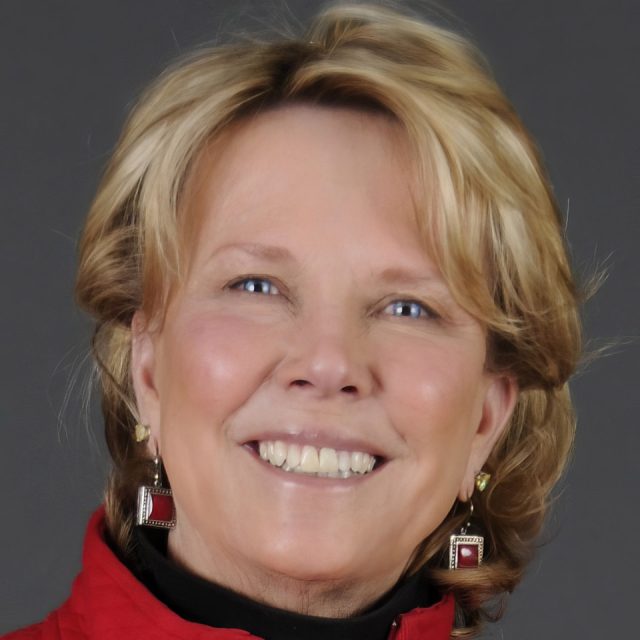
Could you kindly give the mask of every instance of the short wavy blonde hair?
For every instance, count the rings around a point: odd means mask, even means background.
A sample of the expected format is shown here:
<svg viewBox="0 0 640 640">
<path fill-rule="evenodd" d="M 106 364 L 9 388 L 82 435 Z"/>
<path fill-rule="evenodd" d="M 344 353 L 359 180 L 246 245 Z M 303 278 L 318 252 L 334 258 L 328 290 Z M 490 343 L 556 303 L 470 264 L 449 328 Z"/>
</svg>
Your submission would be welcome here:
<svg viewBox="0 0 640 640">
<path fill-rule="evenodd" d="M 581 353 L 580 298 L 568 260 L 559 211 L 537 148 L 475 49 L 461 37 L 438 26 L 382 8 L 360 5 L 331 7 L 318 15 L 301 37 L 236 43 L 200 50 L 161 75 L 140 100 L 128 120 L 99 187 L 81 239 L 77 291 L 78 303 L 96 319 L 93 349 L 100 376 L 107 443 L 114 460 L 106 500 L 108 530 L 126 554 L 133 524 L 137 485 L 150 479 L 145 447 L 132 439 L 137 414 L 130 376 L 131 321 L 135 310 L 161 314 L 172 287 L 180 281 L 188 191 L 184 186 L 201 150 L 231 124 L 267 108 L 298 102 L 372 110 L 391 116 L 406 130 L 423 183 L 437 186 L 418 203 L 420 225 L 426 244 L 458 302 L 483 323 L 489 336 L 489 368 L 514 375 L 521 389 L 513 419 L 485 465 L 493 477 L 489 490 L 474 499 L 487 550 L 481 568 L 450 571 L 442 569 L 450 535 L 462 525 L 465 513 L 454 510 L 422 544 L 410 571 L 426 566 L 443 589 L 454 592 L 458 608 L 455 637 L 472 637 L 485 618 L 495 618 L 494 596 L 511 591 L 520 580 L 542 526 L 552 488 L 562 474 L 573 440 L 574 415 L 566 383 Z"/>
</svg>

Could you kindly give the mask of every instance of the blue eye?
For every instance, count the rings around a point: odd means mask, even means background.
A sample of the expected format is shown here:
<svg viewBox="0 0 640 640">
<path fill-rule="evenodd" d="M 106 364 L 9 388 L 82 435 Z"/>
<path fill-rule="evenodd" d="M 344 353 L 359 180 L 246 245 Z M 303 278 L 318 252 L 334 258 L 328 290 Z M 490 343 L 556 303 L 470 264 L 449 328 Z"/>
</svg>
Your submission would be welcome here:
<svg viewBox="0 0 640 640">
<path fill-rule="evenodd" d="M 269 295 L 275 295 L 280 293 L 278 289 L 269 279 L 253 277 L 251 278 L 245 278 L 234 283 L 230 287 L 231 289 L 244 291 L 251 293 L 259 293 Z"/>
<path fill-rule="evenodd" d="M 383 310 L 393 316 L 399 317 L 422 318 L 434 318 L 438 316 L 427 307 L 421 303 L 409 300 L 399 300 L 391 303 Z"/>
</svg>

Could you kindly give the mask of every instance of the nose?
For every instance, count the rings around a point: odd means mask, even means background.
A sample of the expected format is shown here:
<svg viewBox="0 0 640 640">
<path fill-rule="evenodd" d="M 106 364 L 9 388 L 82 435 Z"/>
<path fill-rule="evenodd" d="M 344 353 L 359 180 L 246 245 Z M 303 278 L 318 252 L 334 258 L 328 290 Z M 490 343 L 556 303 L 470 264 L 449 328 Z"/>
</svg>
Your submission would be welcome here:
<svg viewBox="0 0 640 640">
<path fill-rule="evenodd" d="M 369 395 L 374 387 L 375 381 L 371 363 L 371 356 L 364 333 L 344 320 L 335 316 L 319 318 L 298 322 L 293 335 L 287 336 L 286 354 L 280 364 L 278 374 L 280 383 L 289 390 L 296 390 L 317 398 L 341 397 L 360 398 Z"/>
</svg>

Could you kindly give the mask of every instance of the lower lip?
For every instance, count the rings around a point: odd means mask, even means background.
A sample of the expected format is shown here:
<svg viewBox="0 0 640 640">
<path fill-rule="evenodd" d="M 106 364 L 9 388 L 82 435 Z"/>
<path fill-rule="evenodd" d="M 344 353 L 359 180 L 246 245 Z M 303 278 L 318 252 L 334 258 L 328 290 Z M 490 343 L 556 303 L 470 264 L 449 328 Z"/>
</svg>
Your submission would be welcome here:
<svg viewBox="0 0 640 640">
<path fill-rule="evenodd" d="M 243 445 L 242 447 L 259 465 L 263 469 L 284 482 L 300 486 L 306 487 L 326 489 L 351 489 L 360 486 L 363 482 L 372 477 L 376 476 L 382 467 L 375 469 L 367 474 L 357 475 L 353 475 L 348 478 L 338 478 L 322 477 L 305 473 L 291 472 L 284 471 L 277 467 L 262 459 L 256 451 L 250 445 Z"/>
</svg>

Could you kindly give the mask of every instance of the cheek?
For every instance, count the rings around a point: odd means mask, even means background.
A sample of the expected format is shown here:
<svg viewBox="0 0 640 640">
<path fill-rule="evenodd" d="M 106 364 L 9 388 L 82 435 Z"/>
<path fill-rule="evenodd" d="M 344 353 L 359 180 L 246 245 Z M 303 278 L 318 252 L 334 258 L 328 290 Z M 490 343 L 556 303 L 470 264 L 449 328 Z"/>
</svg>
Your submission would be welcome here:
<svg viewBox="0 0 640 640">
<path fill-rule="evenodd" d="M 217 417 L 222 419 L 241 405 L 261 383 L 269 370 L 275 356 L 274 341 L 265 339 L 265 327 L 244 319 L 220 314 L 197 313 L 184 315 L 177 321 L 171 321 L 171 328 L 163 337 L 159 367 L 159 391 L 164 419 L 178 412 L 181 414 L 207 412 L 203 415 L 209 423 Z"/>
<path fill-rule="evenodd" d="M 436 443 L 444 446 L 465 440 L 474 431 L 481 414 L 482 406 L 484 354 L 475 345 L 441 339 L 412 344 L 400 342 L 382 356 L 382 360 L 386 365 L 382 368 L 387 400 L 387 408 L 394 425 L 416 454 L 422 453 L 421 446 L 428 445 L 431 451 Z"/>
</svg>

